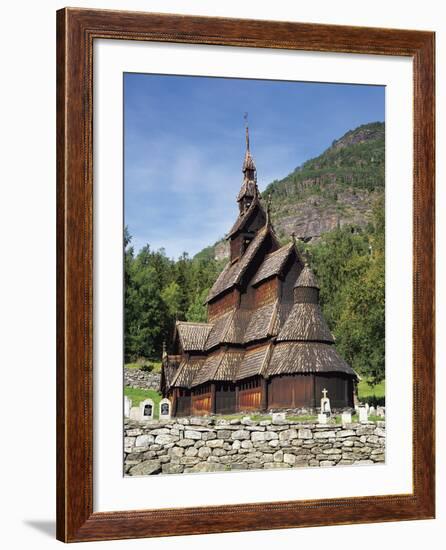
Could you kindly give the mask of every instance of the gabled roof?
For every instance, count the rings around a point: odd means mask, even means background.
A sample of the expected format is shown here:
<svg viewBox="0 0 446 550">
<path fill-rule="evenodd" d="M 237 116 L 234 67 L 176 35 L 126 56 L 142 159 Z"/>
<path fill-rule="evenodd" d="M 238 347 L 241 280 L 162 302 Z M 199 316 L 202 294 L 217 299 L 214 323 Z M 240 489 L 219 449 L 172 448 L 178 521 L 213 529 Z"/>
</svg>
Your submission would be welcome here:
<svg viewBox="0 0 446 550">
<path fill-rule="evenodd" d="M 302 287 L 310 287 L 320 289 L 318 282 L 313 272 L 308 266 L 304 266 L 293 288 Z"/>
<path fill-rule="evenodd" d="M 260 347 L 249 350 L 244 355 L 239 367 L 236 378 L 238 380 L 262 374 L 267 370 L 269 360 L 271 353 L 273 347 L 271 343 L 267 343 Z"/>
<path fill-rule="evenodd" d="M 267 279 L 280 273 L 294 247 L 293 243 L 285 245 L 277 250 L 265 256 L 264 260 L 251 283 L 254 286 Z"/>
<path fill-rule="evenodd" d="M 271 235 L 275 239 L 274 235 L 269 226 L 267 224 L 259 230 L 254 238 L 249 244 L 243 256 L 234 263 L 228 263 L 221 273 L 212 287 L 207 297 L 206 302 L 210 301 L 223 292 L 230 289 L 233 286 L 239 283 L 242 277 L 267 235 Z"/>
<path fill-rule="evenodd" d="M 245 333 L 250 321 L 251 315 L 251 310 L 243 309 L 241 308 L 236 310 L 231 318 L 229 326 L 227 331 L 225 335 L 225 342 L 233 344 L 244 344 L 244 337 Z"/>
<path fill-rule="evenodd" d="M 205 350 L 209 350 L 218 344 L 226 342 L 226 335 L 230 326 L 231 320 L 235 313 L 235 310 L 231 310 L 215 320 L 212 324 L 212 326 L 205 344 Z"/>
<path fill-rule="evenodd" d="M 194 378 L 198 372 L 199 372 L 205 361 L 205 357 L 191 357 L 187 359 L 183 359 L 170 385 L 178 387 L 190 388 Z"/>
<path fill-rule="evenodd" d="M 208 323 L 198 323 L 177 321 L 175 327 L 181 343 L 181 345 L 184 351 L 204 351 L 206 341 L 212 328 L 212 324 Z"/>
<path fill-rule="evenodd" d="M 234 234 L 238 231 L 251 219 L 251 215 L 255 212 L 256 208 L 258 208 L 265 214 L 263 207 L 259 200 L 257 196 L 256 196 L 251 204 L 247 210 L 241 215 L 237 218 L 234 224 L 226 236 L 226 239 L 228 239 Z M 240 192 L 241 193 L 243 189 L 243 186 Z M 265 217 L 266 220 L 266 214 Z"/>
<path fill-rule="evenodd" d="M 278 314 L 278 310 L 279 306 L 278 301 L 274 302 L 263 306 L 250 312 L 250 317 L 248 326 L 247 326 L 243 341 L 246 343 L 253 341 L 262 339 L 272 335 L 275 325 L 275 319 Z"/>
<path fill-rule="evenodd" d="M 214 375 L 218 368 L 222 358 L 223 353 L 218 351 L 213 353 L 207 357 L 204 363 L 198 372 L 196 372 L 191 385 L 196 386 L 212 380 Z"/>
<path fill-rule="evenodd" d="M 277 341 L 320 341 L 330 343 L 334 343 L 334 339 L 323 316 L 319 304 L 309 303 L 297 303 L 293 305 L 290 313 L 277 337 Z"/>
<path fill-rule="evenodd" d="M 253 198 L 257 196 L 258 194 L 258 190 L 257 186 L 256 181 L 251 179 L 245 178 L 242 184 L 241 188 L 237 197 L 237 201 L 241 201 L 245 196 Z"/>
<path fill-rule="evenodd" d="M 211 381 L 231 381 L 235 380 L 237 371 L 245 353 L 245 350 L 229 350 L 225 351 L 221 351 L 210 355 L 200 369 L 193 378 L 192 386 L 196 386 Z"/>
<path fill-rule="evenodd" d="M 268 367 L 266 371 L 267 376 L 283 374 L 330 372 L 342 372 L 349 375 L 357 376 L 355 372 L 342 358 L 338 353 L 333 345 L 323 343 L 309 342 L 280 342 L 275 345 Z"/>
</svg>

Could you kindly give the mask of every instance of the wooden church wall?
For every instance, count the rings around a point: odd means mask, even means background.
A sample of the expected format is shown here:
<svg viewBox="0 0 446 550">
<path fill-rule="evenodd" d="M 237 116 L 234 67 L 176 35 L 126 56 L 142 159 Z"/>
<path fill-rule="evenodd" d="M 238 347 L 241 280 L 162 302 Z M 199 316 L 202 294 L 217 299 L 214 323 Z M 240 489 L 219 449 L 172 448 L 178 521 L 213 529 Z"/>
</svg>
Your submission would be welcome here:
<svg viewBox="0 0 446 550">
<path fill-rule="evenodd" d="M 231 261 L 232 261 L 240 257 L 241 255 L 242 246 L 243 238 L 242 234 L 239 234 L 238 236 L 230 240 L 230 257 Z"/>
<path fill-rule="evenodd" d="M 255 378 L 239 382 L 239 386 L 238 399 L 239 400 L 238 407 L 239 411 L 259 410 L 261 406 L 262 391 L 260 377 L 255 377 Z"/>
<path fill-rule="evenodd" d="M 294 254 L 291 254 L 286 263 L 284 270 L 284 279 L 281 284 L 281 301 L 284 303 L 292 303 L 294 300 L 294 285 L 303 267 L 297 262 Z"/>
<path fill-rule="evenodd" d="M 208 304 L 208 319 L 210 323 L 216 318 L 220 316 L 234 308 L 238 306 L 239 300 L 239 292 L 235 288 L 228 292 L 214 302 Z"/>
<path fill-rule="evenodd" d="M 192 395 L 191 400 L 191 414 L 197 416 L 210 414 L 211 410 L 212 402 L 212 396 L 211 387 L 210 383 L 195 389 Z"/>
<path fill-rule="evenodd" d="M 274 277 L 260 284 L 255 290 L 253 307 L 258 308 L 273 302 L 277 299 L 278 295 L 278 277 Z"/>
<path fill-rule="evenodd" d="M 282 407 L 287 408 L 310 407 L 314 407 L 314 379 L 312 374 L 295 374 L 291 375 L 285 375 L 274 377 L 268 381 L 268 408 L 278 408 Z"/>
<path fill-rule="evenodd" d="M 315 375 L 315 390 L 316 406 L 320 406 L 320 400 L 323 396 L 322 392 L 325 388 L 328 392 L 327 395 L 330 400 L 331 407 L 334 408 L 353 407 L 353 379 L 340 373 L 327 374 L 319 374 Z"/>
<path fill-rule="evenodd" d="M 216 383 L 216 392 L 215 396 L 216 402 L 216 414 L 230 414 L 236 411 L 236 395 L 235 384 L 227 382 L 221 383 Z"/>
</svg>

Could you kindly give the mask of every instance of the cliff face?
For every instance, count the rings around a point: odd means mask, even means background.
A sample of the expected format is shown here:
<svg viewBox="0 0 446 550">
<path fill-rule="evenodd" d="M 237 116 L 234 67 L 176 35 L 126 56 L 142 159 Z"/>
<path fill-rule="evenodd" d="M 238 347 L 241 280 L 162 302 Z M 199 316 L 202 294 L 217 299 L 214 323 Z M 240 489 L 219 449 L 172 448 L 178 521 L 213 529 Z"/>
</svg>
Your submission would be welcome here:
<svg viewBox="0 0 446 550">
<path fill-rule="evenodd" d="M 384 192 L 385 170 L 385 123 L 377 122 L 364 125 L 348 132 L 339 139 L 334 141 L 330 147 L 319 156 L 304 163 L 283 179 L 272 182 L 261 195 L 265 198 L 271 195 L 271 215 L 275 230 L 281 240 L 287 240 L 293 231 L 298 238 L 306 242 L 315 241 L 323 234 L 346 225 L 363 227 L 370 221 L 374 203 Z M 222 240 L 214 245 L 214 257 L 219 260 L 227 258 L 229 254 L 226 241 Z"/>
</svg>

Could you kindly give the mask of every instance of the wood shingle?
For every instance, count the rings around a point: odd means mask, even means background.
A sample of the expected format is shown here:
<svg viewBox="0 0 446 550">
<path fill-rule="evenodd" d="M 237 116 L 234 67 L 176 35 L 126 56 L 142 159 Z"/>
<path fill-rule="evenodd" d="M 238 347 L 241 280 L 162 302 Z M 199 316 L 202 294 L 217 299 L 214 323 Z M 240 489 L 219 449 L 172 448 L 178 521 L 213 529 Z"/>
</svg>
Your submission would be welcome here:
<svg viewBox="0 0 446 550">
<path fill-rule="evenodd" d="M 286 261 L 294 248 L 293 242 L 288 244 L 271 253 L 266 255 L 264 260 L 251 283 L 254 286 L 267 279 L 272 276 L 278 275 L 284 266 Z"/>
<path fill-rule="evenodd" d="M 357 377 L 355 372 L 338 353 L 333 345 L 323 343 L 307 342 L 279 342 L 275 346 L 266 372 L 268 376 L 283 374 L 308 373 L 317 373 L 340 372 Z"/>
<path fill-rule="evenodd" d="M 180 341 L 182 347 L 184 351 L 204 351 L 206 341 L 212 328 L 212 324 L 206 323 L 199 323 L 176 321 L 176 328 Z"/>
</svg>

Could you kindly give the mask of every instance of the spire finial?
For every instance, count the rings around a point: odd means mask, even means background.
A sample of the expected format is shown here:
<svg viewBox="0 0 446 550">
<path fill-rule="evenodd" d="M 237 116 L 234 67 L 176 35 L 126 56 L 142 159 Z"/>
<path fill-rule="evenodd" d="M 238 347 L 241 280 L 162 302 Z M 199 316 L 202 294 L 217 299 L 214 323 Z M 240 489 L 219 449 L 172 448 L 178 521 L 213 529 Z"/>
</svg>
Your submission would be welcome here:
<svg viewBox="0 0 446 550">
<path fill-rule="evenodd" d="M 270 225 L 271 221 L 270 218 L 271 200 L 271 193 L 269 193 L 267 198 L 267 202 L 266 207 L 267 205 L 266 218 L 266 224 L 269 225 Z"/>
<path fill-rule="evenodd" d="M 246 139 L 246 146 L 248 152 L 250 150 L 249 139 L 249 135 L 248 118 L 248 114 L 246 111 L 244 114 L 245 125 Z"/>
</svg>

